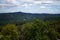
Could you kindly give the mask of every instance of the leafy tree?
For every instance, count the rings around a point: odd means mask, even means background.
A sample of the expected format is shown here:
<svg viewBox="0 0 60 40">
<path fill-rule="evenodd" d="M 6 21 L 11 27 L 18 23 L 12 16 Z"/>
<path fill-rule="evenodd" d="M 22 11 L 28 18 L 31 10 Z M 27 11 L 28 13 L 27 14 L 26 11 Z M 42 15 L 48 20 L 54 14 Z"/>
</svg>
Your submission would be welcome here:
<svg viewBox="0 0 60 40">
<path fill-rule="evenodd" d="M 18 40 L 19 37 L 17 27 L 16 26 L 12 24 L 9 24 L 3 27 L 1 32 L 3 36 L 1 39 L 2 40 Z"/>
<path fill-rule="evenodd" d="M 54 28 L 51 28 L 48 22 L 45 22 L 41 20 L 36 20 L 33 22 L 24 24 L 22 28 L 20 29 L 22 29 L 21 32 L 22 30 L 21 36 L 23 37 L 20 37 L 20 40 L 53 40 L 57 40 L 57 36 L 56 35 L 57 33 Z M 23 39 L 21 39 L 21 38 L 22 38 Z"/>
</svg>

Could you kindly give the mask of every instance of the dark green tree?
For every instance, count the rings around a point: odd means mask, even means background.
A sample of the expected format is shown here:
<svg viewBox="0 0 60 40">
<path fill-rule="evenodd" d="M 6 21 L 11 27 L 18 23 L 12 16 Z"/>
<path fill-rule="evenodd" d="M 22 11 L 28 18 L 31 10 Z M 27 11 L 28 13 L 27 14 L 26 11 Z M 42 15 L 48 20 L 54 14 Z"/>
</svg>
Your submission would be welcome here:
<svg viewBox="0 0 60 40">
<path fill-rule="evenodd" d="M 21 34 L 20 40 L 53 40 L 57 40 L 57 35 L 56 37 L 57 33 L 54 28 L 50 27 L 49 23 L 47 22 L 45 22 L 41 20 L 36 20 L 33 22 L 24 24 L 22 28 L 21 29 L 22 33 Z M 23 39 L 21 39 L 21 38 L 22 38 Z"/>
</svg>

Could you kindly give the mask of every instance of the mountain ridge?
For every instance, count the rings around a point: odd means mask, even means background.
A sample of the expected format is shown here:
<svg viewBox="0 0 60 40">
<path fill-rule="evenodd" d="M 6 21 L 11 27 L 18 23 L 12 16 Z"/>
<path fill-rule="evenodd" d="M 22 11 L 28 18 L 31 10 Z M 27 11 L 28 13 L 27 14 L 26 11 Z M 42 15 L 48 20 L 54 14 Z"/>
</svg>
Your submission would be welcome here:
<svg viewBox="0 0 60 40">
<path fill-rule="evenodd" d="M 19 12 L 15 12 L 13 13 L 1 13 L 0 16 L 0 24 L 7 23 L 17 23 L 15 22 L 19 23 L 22 22 L 20 23 L 27 21 L 25 22 L 34 21 L 36 19 L 48 20 L 52 20 L 50 21 L 55 20 L 60 20 L 60 14 L 35 14 L 27 13 Z"/>
<path fill-rule="evenodd" d="M 30 14 L 60 14 L 60 13 L 29 13 Z M 25 13 L 27 12 L 6 12 L 9 13 Z M 4 14 L 4 13 L 0 13 L 0 14 Z M 5 14 L 6 14 L 7 13 L 5 13 Z M 28 14 L 28 13 L 27 13 L 27 14 Z"/>
</svg>

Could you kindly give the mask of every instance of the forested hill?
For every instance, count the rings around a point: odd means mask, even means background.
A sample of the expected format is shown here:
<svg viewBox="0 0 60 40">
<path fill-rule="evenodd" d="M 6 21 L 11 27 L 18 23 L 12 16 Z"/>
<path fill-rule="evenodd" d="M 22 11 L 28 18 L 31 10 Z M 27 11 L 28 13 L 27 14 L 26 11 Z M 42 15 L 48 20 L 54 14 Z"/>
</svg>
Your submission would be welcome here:
<svg viewBox="0 0 60 40">
<path fill-rule="evenodd" d="M 50 20 L 60 20 L 60 14 L 49 14 L 43 13 L 39 14 L 35 13 L 37 14 L 29 13 L 17 12 L 13 12 L 15 13 L 0 13 L 0 24 L 7 23 L 14 23 L 18 22 L 16 23 L 21 22 L 28 21 L 26 22 L 31 21 L 32 21 L 36 19 L 39 19 L 48 20 L 52 21 Z"/>
</svg>

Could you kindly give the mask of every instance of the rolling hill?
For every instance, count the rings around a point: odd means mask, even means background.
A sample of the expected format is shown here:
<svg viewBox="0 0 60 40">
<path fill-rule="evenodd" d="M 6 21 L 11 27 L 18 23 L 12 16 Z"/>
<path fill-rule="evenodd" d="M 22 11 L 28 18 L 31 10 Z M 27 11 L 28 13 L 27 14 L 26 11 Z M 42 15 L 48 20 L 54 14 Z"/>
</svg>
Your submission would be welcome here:
<svg viewBox="0 0 60 40">
<path fill-rule="evenodd" d="M 13 12 L 15 13 L 0 13 L 0 26 L 1 24 L 12 23 L 21 23 L 26 21 L 27 22 L 32 21 L 36 19 L 48 20 L 49 21 L 55 20 L 57 20 L 55 21 L 60 20 L 60 14 L 49 14 L 43 13 L 39 14 L 35 13 L 37 14 L 29 13 L 17 12 Z"/>
</svg>

